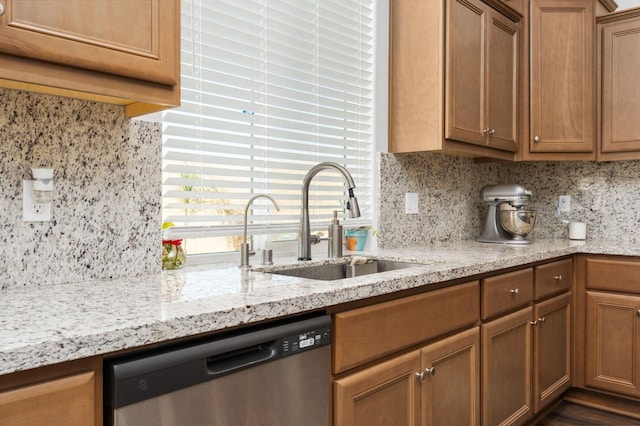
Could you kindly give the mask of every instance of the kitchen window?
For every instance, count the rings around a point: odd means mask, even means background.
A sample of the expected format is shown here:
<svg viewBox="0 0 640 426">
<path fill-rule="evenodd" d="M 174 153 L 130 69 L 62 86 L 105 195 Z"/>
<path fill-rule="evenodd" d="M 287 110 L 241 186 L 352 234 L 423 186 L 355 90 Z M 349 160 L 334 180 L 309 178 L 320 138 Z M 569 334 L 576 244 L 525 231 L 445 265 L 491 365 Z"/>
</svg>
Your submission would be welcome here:
<svg viewBox="0 0 640 426">
<path fill-rule="evenodd" d="M 262 193 L 272 196 L 280 205 L 279 213 L 265 198 L 256 199 L 249 211 L 248 228 L 257 248 L 272 241 L 296 240 L 300 216 L 302 180 L 308 170 L 319 162 L 330 161 L 344 165 L 354 177 L 362 218 L 345 220 L 347 227 L 372 224 L 374 74 L 375 0 L 260 0 L 239 2 L 219 0 L 182 0 L 182 107 L 160 113 L 163 126 L 163 221 L 174 223 L 170 238 L 185 238 L 188 254 L 237 251 L 241 242 L 244 207 L 252 196 Z M 342 177 L 331 172 L 323 172 L 314 178 L 310 195 L 311 228 L 326 229 L 336 209 L 341 219 L 345 217 L 346 189 Z"/>
</svg>

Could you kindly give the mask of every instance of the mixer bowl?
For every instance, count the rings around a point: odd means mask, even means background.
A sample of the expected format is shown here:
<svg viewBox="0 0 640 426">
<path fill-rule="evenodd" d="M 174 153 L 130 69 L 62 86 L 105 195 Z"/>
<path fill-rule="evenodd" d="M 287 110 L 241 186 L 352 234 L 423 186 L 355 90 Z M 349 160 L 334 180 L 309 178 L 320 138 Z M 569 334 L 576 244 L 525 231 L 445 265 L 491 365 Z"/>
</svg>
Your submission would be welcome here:
<svg viewBox="0 0 640 426">
<path fill-rule="evenodd" d="M 537 212 L 532 210 L 499 210 L 499 216 L 501 227 L 512 236 L 514 240 L 524 240 L 533 230 L 536 222 Z"/>
</svg>

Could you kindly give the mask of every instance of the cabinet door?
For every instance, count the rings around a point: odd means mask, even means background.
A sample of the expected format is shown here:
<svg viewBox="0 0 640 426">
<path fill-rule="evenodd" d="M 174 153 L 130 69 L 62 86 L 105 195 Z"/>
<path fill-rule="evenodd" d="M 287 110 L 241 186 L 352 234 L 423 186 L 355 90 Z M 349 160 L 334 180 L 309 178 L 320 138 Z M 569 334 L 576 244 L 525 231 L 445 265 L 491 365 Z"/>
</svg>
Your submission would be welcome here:
<svg viewBox="0 0 640 426">
<path fill-rule="evenodd" d="M 481 326 L 482 349 L 482 424 L 486 426 L 520 424 L 532 414 L 531 401 L 531 370 L 532 364 L 531 353 L 531 328 L 532 308 L 528 307 L 514 313 L 492 321 Z"/>
<path fill-rule="evenodd" d="M 531 103 L 530 107 L 531 121 L 529 151 L 534 152 L 571 153 L 594 152 L 594 117 L 595 113 L 594 88 L 594 37 L 593 33 L 594 21 L 593 0 L 531 0 Z"/>
<path fill-rule="evenodd" d="M 518 25 L 497 12 L 491 11 L 489 20 L 488 75 L 487 97 L 488 101 L 488 146 L 509 151 L 516 151 L 518 93 L 517 89 L 519 32 Z"/>
<path fill-rule="evenodd" d="M 448 11 L 446 71 L 446 130 L 445 137 L 451 139 L 479 145 L 486 145 L 485 131 L 487 121 L 485 109 L 486 83 L 485 74 L 486 70 L 487 26 L 488 17 L 487 6 L 478 0 L 451 0 L 447 2 Z"/>
<path fill-rule="evenodd" d="M 179 79 L 179 35 L 179 19 L 173 18 L 180 15 L 179 0 L 120 0 L 98 1 L 74 0 L 4 0 L 5 13 L 0 18 L 0 52 L 7 54 L 138 79 L 173 86 Z"/>
<path fill-rule="evenodd" d="M 533 408 L 536 413 L 549 403 L 557 399 L 571 385 L 571 311 L 570 307 L 571 293 L 566 293 L 551 299 L 535 305 L 534 313 L 533 342 L 534 353 L 533 358 Z"/>
<path fill-rule="evenodd" d="M 96 395 L 95 391 L 96 381 L 95 372 L 86 372 L 43 382 L 0 393 L 0 423 L 16 426 L 30 426 L 37 425 L 60 426 L 74 425 L 81 426 L 89 426 L 97 424 L 95 413 Z"/>
<path fill-rule="evenodd" d="M 423 424 L 428 426 L 437 425 L 479 425 L 480 416 L 479 401 L 479 330 L 478 327 L 435 343 L 426 347 L 421 350 L 422 368 L 424 375 L 422 394 L 422 400 Z"/>
<path fill-rule="evenodd" d="M 384 426 L 388 425 L 407 426 L 416 426 L 420 424 L 420 389 L 421 383 L 416 375 L 420 368 L 420 354 L 417 350 L 408 354 L 397 357 L 364 370 L 350 375 L 334 382 L 334 425 L 364 426 Z"/>
<path fill-rule="evenodd" d="M 640 151 L 640 101 L 640 80 L 637 75 L 640 65 L 640 17 L 626 21 L 608 24 L 602 29 L 602 140 L 601 149 L 603 153 Z"/>
<path fill-rule="evenodd" d="M 592 387 L 636 397 L 640 396 L 640 297 L 627 295 L 586 291 L 586 319 L 585 384 Z"/>
</svg>

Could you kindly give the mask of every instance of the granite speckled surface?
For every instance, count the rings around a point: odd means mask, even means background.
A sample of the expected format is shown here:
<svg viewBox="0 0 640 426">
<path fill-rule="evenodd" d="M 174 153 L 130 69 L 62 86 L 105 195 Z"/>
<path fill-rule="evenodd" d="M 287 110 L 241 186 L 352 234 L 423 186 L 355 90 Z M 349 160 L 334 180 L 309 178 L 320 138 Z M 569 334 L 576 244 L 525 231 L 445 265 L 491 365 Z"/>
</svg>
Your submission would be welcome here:
<svg viewBox="0 0 640 426">
<path fill-rule="evenodd" d="M 77 281 L 146 275 L 160 272 L 161 204 L 161 129 L 160 124 L 129 120 L 124 115 L 124 107 L 11 90 L 0 89 L 0 244 L 3 248 L 0 258 L 0 288 L 44 285 Z M 24 222 L 22 216 L 22 180 L 31 178 L 31 167 L 54 167 L 55 200 L 52 204 L 52 222 Z"/>
<path fill-rule="evenodd" d="M 199 267 L 135 278 L 107 280 L 26 288 L 20 287 L 0 291 L 0 374 L 56 363 L 228 328 L 324 308 L 343 303 L 402 290 L 498 270 L 575 253 L 595 253 L 640 256 L 640 244 L 613 242 L 574 242 L 566 240 L 538 240 L 534 244 L 519 247 L 463 241 L 373 252 L 365 254 L 391 260 L 401 260 L 422 263 L 415 267 L 336 281 L 319 281 L 253 271 L 245 273 L 235 266 L 223 268 Z M 274 268 L 298 267 L 300 263 L 275 265 Z"/>
<path fill-rule="evenodd" d="M 379 246 L 385 248 L 408 247 L 436 242 L 457 241 L 472 239 L 478 236 L 486 207 L 479 198 L 480 189 L 485 185 L 496 183 L 498 164 L 493 163 L 477 164 L 473 159 L 429 153 L 392 154 L 382 153 L 378 155 L 379 165 L 378 218 Z M 417 193 L 419 198 L 419 214 L 406 215 L 405 210 L 405 195 L 408 191 Z"/>
<path fill-rule="evenodd" d="M 567 226 L 561 220 L 586 222 L 588 239 L 640 242 L 640 193 L 637 189 L 640 185 L 640 161 L 619 161 L 606 163 L 558 161 L 553 162 L 513 163 L 506 162 L 488 163 L 475 163 L 473 159 L 430 153 L 392 154 L 382 152 L 379 156 L 380 172 L 378 197 L 380 246 L 385 248 L 404 247 L 435 242 L 475 239 L 480 234 L 486 207 L 480 199 L 480 189 L 485 185 L 509 183 L 517 183 L 533 191 L 533 206 L 539 213 L 532 237 L 542 239 L 568 238 Z M 420 215 L 406 215 L 404 209 L 405 192 L 417 192 L 420 199 Z M 555 215 L 555 204 L 559 195 L 571 195 L 571 212 L 562 214 L 558 219 Z"/>
<path fill-rule="evenodd" d="M 568 234 L 567 226 L 562 224 L 554 215 L 556 209 L 555 205 L 558 195 L 569 195 L 571 199 L 571 212 L 561 214 L 560 219 L 586 222 L 588 239 L 600 240 L 640 241 L 640 193 L 638 189 L 640 182 L 640 161 L 621 161 L 605 163 L 585 162 L 571 162 L 547 162 L 535 163 L 501 164 L 498 173 L 498 183 L 517 182 L 533 191 L 534 205 L 539 212 L 538 220 L 534 234 L 538 238 L 567 238 Z"/>
</svg>

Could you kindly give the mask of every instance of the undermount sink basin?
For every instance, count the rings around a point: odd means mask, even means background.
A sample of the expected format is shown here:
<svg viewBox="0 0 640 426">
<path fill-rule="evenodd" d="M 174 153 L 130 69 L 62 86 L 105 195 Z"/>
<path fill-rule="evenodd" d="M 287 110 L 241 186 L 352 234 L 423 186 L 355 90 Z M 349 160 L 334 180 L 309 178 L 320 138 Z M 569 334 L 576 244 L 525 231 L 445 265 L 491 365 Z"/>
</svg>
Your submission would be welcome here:
<svg viewBox="0 0 640 426">
<path fill-rule="evenodd" d="M 397 261 L 381 260 L 375 260 L 372 262 L 360 265 L 351 266 L 348 264 L 334 264 L 312 265 L 291 269 L 272 271 L 270 273 L 318 280 L 324 280 L 328 281 L 354 277 L 394 270 L 408 268 L 420 265 L 415 263 Z"/>
</svg>

